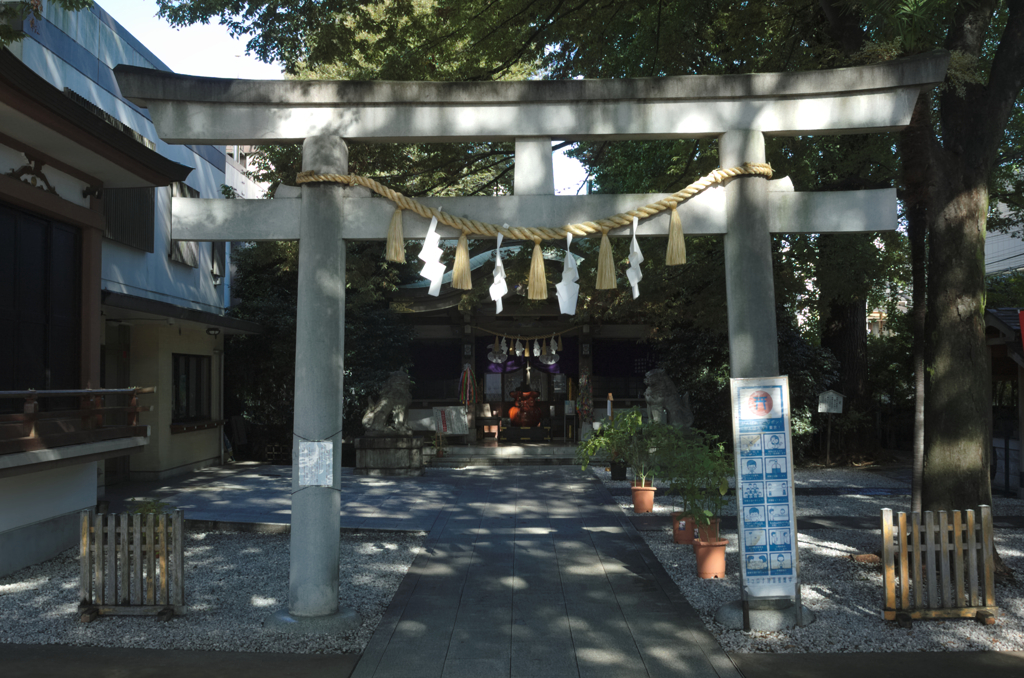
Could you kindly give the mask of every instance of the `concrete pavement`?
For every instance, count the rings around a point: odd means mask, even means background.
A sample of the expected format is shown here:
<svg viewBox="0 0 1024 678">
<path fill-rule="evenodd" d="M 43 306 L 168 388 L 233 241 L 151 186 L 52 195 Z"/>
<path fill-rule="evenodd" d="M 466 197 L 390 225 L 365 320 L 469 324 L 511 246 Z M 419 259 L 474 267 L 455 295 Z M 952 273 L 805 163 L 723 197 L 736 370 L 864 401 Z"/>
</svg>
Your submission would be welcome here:
<svg viewBox="0 0 1024 678">
<path fill-rule="evenodd" d="M 477 677 L 481 676 L 542 677 L 741 676 L 649 551 L 639 535 L 598 480 L 571 467 L 528 468 L 503 468 L 464 471 L 456 501 L 444 509 L 357 666 L 353 678 Z"/>
</svg>

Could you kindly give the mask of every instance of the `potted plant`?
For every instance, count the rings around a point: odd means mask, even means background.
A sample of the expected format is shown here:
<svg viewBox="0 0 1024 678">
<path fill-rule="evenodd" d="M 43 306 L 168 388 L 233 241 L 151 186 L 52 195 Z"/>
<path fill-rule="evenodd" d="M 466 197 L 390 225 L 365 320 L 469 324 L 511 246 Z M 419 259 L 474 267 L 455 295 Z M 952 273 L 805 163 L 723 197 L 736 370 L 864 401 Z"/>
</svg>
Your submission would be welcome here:
<svg viewBox="0 0 1024 678">
<path fill-rule="evenodd" d="M 716 442 L 715 438 L 697 430 L 692 430 L 683 436 L 671 455 L 667 456 L 663 464 L 670 481 L 670 490 L 678 499 L 681 509 L 673 520 L 683 524 L 680 537 L 684 543 L 692 542 L 697 553 L 697 563 L 698 575 L 704 578 L 724 577 L 725 540 L 719 538 L 718 528 L 719 516 L 727 500 L 728 480 L 733 471 L 732 464 L 721 443 Z M 691 523 L 697 530 L 696 540 L 692 539 L 693 529 Z"/>
<path fill-rule="evenodd" d="M 591 427 L 592 433 L 582 441 L 577 450 L 577 457 L 585 470 L 590 459 L 599 452 L 604 450 L 610 453 L 609 466 L 612 481 L 622 481 L 627 480 L 626 472 L 629 465 L 619 454 L 618 450 L 612 448 L 608 441 L 599 441 L 594 439 L 603 437 L 601 431 L 603 422 L 593 422 Z"/>
<path fill-rule="evenodd" d="M 604 421 L 600 429 L 590 438 L 577 447 L 577 458 L 584 470 L 599 453 L 607 453 L 611 459 L 621 459 L 629 465 L 633 472 L 632 494 L 635 514 L 653 511 L 654 477 L 658 470 L 662 455 L 661 451 L 674 435 L 675 429 L 665 424 L 644 421 L 640 409 L 632 408 L 613 419 Z"/>
<path fill-rule="evenodd" d="M 662 446 L 661 472 L 669 480 L 669 492 L 672 496 L 674 509 L 672 513 L 673 525 L 673 538 L 676 543 L 693 544 L 698 522 L 696 518 L 698 513 L 705 514 L 704 487 L 706 481 L 702 472 L 708 455 L 714 447 L 714 438 L 696 429 L 679 430 L 674 428 Z"/>
<path fill-rule="evenodd" d="M 662 472 L 669 480 L 669 493 L 673 501 L 673 510 L 671 514 L 673 530 L 673 543 L 693 545 L 696 535 L 696 523 L 692 513 L 694 508 L 684 495 L 681 488 L 680 478 L 685 472 L 688 456 L 685 441 L 684 444 L 670 449 L 664 456 Z"/>
</svg>

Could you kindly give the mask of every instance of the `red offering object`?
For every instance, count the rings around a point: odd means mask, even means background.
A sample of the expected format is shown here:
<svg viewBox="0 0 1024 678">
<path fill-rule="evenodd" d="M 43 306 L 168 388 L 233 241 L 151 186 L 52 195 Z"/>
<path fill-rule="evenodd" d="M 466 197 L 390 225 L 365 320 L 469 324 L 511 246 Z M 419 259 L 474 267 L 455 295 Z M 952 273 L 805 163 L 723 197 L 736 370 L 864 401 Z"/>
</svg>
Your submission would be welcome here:
<svg viewBox="0 0 1024 678">
<path fill-rule="evenodd" d="M 509 394 L 514 398 L 514 404 L 509 411 L 509 416 L 513 426 L 524 427 L 534 427 L 540 424 L 542 415 L 537 403 L 540 393 L 524 385 Z"/>
</svg>

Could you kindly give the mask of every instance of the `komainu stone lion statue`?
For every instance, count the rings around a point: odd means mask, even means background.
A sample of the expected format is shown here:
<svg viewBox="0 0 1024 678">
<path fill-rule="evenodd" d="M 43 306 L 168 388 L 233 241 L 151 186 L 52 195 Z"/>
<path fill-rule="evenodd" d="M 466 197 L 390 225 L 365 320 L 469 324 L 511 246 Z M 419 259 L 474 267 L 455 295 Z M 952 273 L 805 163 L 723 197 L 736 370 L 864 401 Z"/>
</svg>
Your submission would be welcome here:
<svg viewBox="0 0 1024 678">
<path fill-rule="evenodd" d="M 378 399 L 370 404 L 363 416 L 362 423 L 368 432 L 382 432 L 406 434 L 411 432 L 406 423 L 406 416 L 411 400 L 411 382 L 408 374 L 403 370 L 398 370 L 389 374 Z"/>
<path fill-rule="evenodd" d="M 644 393 L 648 408 L 648 412 L 651 420 L 662 423 L 667 423 L 677 428 L 683 429 L 691 427 L 694 419 L 690 405 L 688 392 L 680 396 L 676 387 L 663 368 L 658 368 L 647 372 L 645 376 L 645 383 L 648 387 Z"/>
</svg>

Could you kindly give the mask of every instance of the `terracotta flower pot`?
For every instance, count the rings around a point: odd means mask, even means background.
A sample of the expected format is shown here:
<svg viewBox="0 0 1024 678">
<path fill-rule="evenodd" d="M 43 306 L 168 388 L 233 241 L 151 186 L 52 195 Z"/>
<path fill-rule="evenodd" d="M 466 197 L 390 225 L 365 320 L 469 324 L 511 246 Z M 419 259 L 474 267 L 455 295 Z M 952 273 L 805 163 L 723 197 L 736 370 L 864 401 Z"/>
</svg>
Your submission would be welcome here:
<svg viewBox="0 0 1024 678">
<path fill-rule="evenodd" d="M 634 513 L 638 514 L 653 512 L 654 496 L 656 489 L 653 485 L 647 486 L 640 486 L 635 485 L 631 486 L 633 506 Z"/>
<path fill-rule="evenodd" d="M 675 512 L 672 514 L 673 526 L 673 542 L 679 544 L 693 544 L 695 537 L 695 524 L 692 516 L 685 515 L 681 512 Z"/>
<path fill-rule="evenodd" d="M 726 567 L 726 552 L 727 540 L 703 541 L 698 539 L 695 543 L 696 562 L 697 576 L 703 579 L 724 578 Z"/>
</svg>

